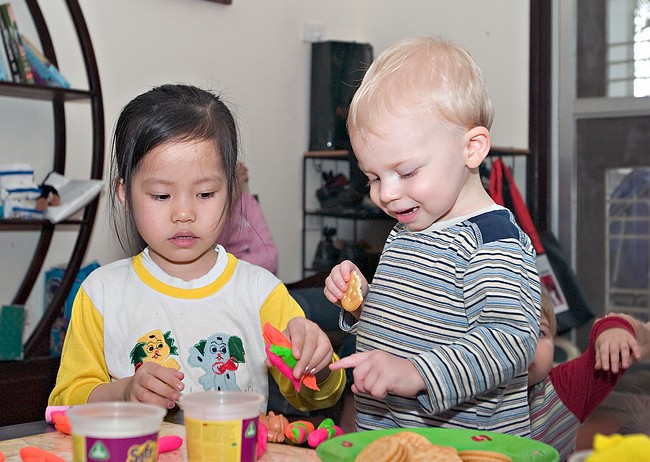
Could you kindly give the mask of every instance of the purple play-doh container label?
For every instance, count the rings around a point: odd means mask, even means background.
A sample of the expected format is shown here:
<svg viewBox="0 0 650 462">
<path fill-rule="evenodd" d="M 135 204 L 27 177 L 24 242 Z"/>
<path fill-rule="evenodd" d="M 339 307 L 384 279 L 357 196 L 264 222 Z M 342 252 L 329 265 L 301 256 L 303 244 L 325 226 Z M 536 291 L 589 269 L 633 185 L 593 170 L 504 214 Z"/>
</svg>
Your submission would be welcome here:
<svg viewBox="0 0 650 462">
<path fill-rule="evenodd" d="M 134 437 L 124 437 L 116 438 L 96 437 L 80 435 L 73 435 L 74 458 L 74 462 L 156 462 L 158 457 L 158 442 L 157 444 L 158 432 L 150 434 Z"/>
</svg>

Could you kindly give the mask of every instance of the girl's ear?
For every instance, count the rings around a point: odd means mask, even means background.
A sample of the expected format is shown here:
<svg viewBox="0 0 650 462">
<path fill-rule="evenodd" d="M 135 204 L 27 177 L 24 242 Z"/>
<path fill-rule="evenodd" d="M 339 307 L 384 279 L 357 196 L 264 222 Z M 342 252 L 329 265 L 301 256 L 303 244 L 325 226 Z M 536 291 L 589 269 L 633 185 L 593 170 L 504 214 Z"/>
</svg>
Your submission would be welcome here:
<svg viewBox="0 0 650 462">
<path fill-rule="evenodd" d="M 466 164 L 468 168 L 478 168 L 488 154 L 491 146 L 490 139 L 490 134 L 488 129 L 480 125 L 469 130 L 465 133 L 466 147 Z"/>
<path fill-rule="evenodd" d="M 117 183 L 116 192 L 117 197 L 120 202 L 125 209 L 126 209 L 126 190 L 123 179 L 119 179 Z"/>
</svg>

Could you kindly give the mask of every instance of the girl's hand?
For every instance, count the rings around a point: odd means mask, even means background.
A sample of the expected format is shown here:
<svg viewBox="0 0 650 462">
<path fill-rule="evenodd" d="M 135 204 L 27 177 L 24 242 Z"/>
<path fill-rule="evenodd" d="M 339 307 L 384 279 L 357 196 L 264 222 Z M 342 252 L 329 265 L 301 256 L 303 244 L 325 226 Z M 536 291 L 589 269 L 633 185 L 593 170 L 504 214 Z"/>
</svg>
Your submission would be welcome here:
<svg viewBox="0 0 650 462">
<path fill-rule="evenodd" d="M 345 260 L 333 268 L 330 273 L 325 282 L 324 294 L 329 301 L 342 308 L 341 301 L 348 286 L 352 271 L 356 271 L 361 281 L 361 288 L 364 300 L 368 292 L 369 287 L 366 279 L 357 266 L 349 260 Z M 358 319 L 359 319 L 362 308 L 362 307 L 351 313 Z"/>
<path fill-rule="evenodd" d="M 154 404 L 168 409 L 172 409 L 180 398 L 180 393 L 184 387 L 182 381 L 184 374 L 171 368 L 152 362 L 144 362 L 130 379 L 125 391 L 125 400 Z"/>
<path fill-rule="evenodd" d="M 408 359 L 399 358 L 381 350 L 374 350 L 369 352 L 356 353 L 341 359 L 331 364 L 329 368 L 331 371 L 353 367 L 353 374 L 354 382 L 351 389 L 355 394 L 360 393 L 368 394 L 376 398 L 383 399 L 389 393 L 404 397 L 413 397 L 427 388 L 416 367 Z"/>
<path fill-rule="evenodd" d="M 328 372 L 324 377 L 322 373 L 317 375 L 317 380 L 320 381 L 329 374 L 327 367 L 332 362 L 333 348 L 329 339 L 320 327 L 315 323 L 302 317 L 297 317 L 290 320 L 284 333 L 292 344 L 292 351 L 293 355 L 298 361 L 293 370 L 293 374 L 294 378 L 299 379 L 305 374 L 316 374 L 324 369 Z"/>
</svg>

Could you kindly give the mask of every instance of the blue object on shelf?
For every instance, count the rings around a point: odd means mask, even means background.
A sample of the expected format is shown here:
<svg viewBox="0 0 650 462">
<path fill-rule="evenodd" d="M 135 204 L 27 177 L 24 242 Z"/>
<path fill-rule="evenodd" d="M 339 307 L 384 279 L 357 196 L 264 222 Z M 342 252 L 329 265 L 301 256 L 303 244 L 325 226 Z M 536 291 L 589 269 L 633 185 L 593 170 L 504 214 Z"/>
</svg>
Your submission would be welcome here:
<svg viewBox="0 0 650 462">
<path fill-rule="evenodd" d="M 60 357 L 68 325 L 71 318 L 72 307 L 77 293 L 83 281 L 92 271 L 100 266 L 98 262 L 94 261 L 79 270 L 68 295 L 65 301 L 65 306 L 53 324 L 51 329 L 50 348 L 51 355 L 55 357 Z M 65 268 L 60 267 L 56 267 L 49 270 L 45 273 L 45 303 L 47 307 L 51 301 L 54 294 L 60 285 L 65 273 Z"/>
</svg>

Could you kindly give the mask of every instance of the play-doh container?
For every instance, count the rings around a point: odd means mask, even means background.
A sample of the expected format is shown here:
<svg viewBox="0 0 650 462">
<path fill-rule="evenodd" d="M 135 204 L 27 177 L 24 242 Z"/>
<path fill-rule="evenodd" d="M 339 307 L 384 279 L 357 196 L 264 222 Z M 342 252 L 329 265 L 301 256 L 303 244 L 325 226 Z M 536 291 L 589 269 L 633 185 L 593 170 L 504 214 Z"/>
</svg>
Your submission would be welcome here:
<svg viewBox="0 0 650 462">
<path fill-rule="evenodd" d="M 161 423 L 166 413 L 164 409 L 148 404 L 125 402 L 103 402 L 74 406 L 68 409 L 67 413 L 71 426 L 73 446 L 73 462 L 91 462 L 98 461 L 123 462 L 136 460 L 140 462 L 156 462 L 158 455 L 158 434 Z"/>
<path fill-rule="evenodd" d="M 254 462 L 256 458 L 258 420 L 264 397 L 256 393 L 229 391 L 208 391 L 187 394 L 181 397 L 180 405 L 184 413 L 188 459 L 193 462 L 205 461 L 224 462 Z"/>
</svg>

